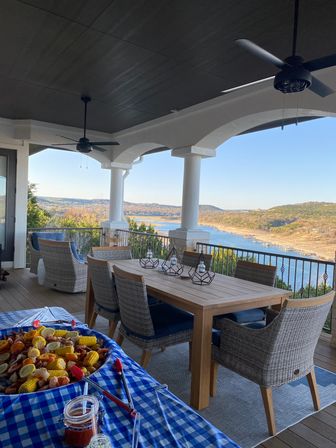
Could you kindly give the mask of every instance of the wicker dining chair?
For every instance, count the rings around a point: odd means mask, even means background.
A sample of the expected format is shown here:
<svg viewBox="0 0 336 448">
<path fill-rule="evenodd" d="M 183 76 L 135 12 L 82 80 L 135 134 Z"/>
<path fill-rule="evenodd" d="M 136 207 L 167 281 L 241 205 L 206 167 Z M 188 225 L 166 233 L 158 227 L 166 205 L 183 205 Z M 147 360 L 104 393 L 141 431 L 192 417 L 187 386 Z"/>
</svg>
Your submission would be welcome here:
<svg viewBox="0 0 336 448">
<path fill-rule="evenodd" d="M 233 277 L 269 286 L 274 286 L 276 274 L 276 266 L 256 263 L 238 259 L 235 272 Z M 214 319 L 214 328 L 219 329 L 221 328 L 223 319 L 230 319 L 241 324 L 251 324 L 256 327 L 260 326 L 264 326 L 266 317 L 266 308 L 255 308 L 247 310 L 235 312 L 224 315 L 216 316 Z"/>
<path fill-rule="evenodd" d="M 309 384 L 315 410 L 319 410 L 320 406 L 319 396 L 316 382 L 313 358 L 315 348 L 334 298 L 336 292 L 332 291 L 322 296 L 308 299 L 298 299 L 286 300 L 282 309 L 267 326 L 261 329 L 255 329 L 244 326 L 228 319 L 223 323 L 219 338 L 214 339 L 213 350 L 213 357 L 210 392 L 211 396 L 215 395 L 218 363 L 252 381 L 260 386 L 268 426 L 269 434 L 273 436 L 276 432 L 276 427 L 272 399 L 272 387 L 279 386 L 306 376 Z"/>
<path fill-rule="evenodd" d="M 152 349 L 165 347 L 191 341 L 193 328 L 193 316 L 190 314 L 170 305 L 162 303 L 150 306 L 148 302 L 146 287 L 143 276 L 127 272 L 113 265 L 113 270 L 115 279 L 119 303 L 121 322 L 119 329 L 119 334 L 116 341 L 120 346 L 125 337 L 143 350 L 140 363 L 145 369 L 149 362 Z"/>
<path fill-rule="evenodd" d="M 87 284 L 87 266 L 83 261 L 79 261 L 74 254 L 69 241 L 64 242 L 44 239 L 39 239 L 39 244 L 41 253 L 45 268 L 45 277 L 44 286 L 64 292 L 76 293 L 77 292 L 85 292 Z"/>
<path fill-rule="evenodd" d="M 92 314 L 89 319 L 89 327 L 94 328 L 97 316 L 100 315 L 109 320 L 109 337 L 113 338 L 114 333 L 120 318 L 119 305 L 115 285 L 110 266 L 107 260 L 98 259 L 87 255 L 87 261 L 94 294 L 94 309 Z"/>
<path fill-rule="evenodd" d="M 200 255 L 200 253 L 199 252 L 189 251 L 184 251 L 183 253 L 182 260 L 182 264 L 185 265 L 193 267 L 197 267 Z M 205 265 L 207 270 L 210 270 L 212 262 L 212 255 L 210 254 L 203 254 L 204 260 Z"/>
<path fill-rule="evenodd" d="M 107 260 L 115 260 L 128 259 L 132 259 L 131 248 L 128 246 L 103 246 L 101 247 L 93 247 L 91 248 L 92 256 L 96 258 Z"/>
</svg>

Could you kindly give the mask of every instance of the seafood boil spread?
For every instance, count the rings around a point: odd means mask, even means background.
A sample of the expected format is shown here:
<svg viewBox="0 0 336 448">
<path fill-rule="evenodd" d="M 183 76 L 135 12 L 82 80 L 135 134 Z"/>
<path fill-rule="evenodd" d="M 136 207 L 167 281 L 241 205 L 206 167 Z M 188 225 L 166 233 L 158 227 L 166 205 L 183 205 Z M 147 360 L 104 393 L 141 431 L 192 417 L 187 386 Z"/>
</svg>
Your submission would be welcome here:
<svg viewBox="0 0 336 448">
<path fill-rule="evenodd" d="M 41 391 L 66 385 L 77 380 L 71 373 L 71 367 L 76 366 L 82 370 L 83 374 L 87 376 L 96 371 L 105 361 L 109 350 L 103 347 L 103 341 L 94 336 L 81 335 L 79 331 L 40 326 L 28 331 L 14 331 L 10 334 L 0 339 L 0 393 L 9 394 L 17 394 Z"/>
</svg>

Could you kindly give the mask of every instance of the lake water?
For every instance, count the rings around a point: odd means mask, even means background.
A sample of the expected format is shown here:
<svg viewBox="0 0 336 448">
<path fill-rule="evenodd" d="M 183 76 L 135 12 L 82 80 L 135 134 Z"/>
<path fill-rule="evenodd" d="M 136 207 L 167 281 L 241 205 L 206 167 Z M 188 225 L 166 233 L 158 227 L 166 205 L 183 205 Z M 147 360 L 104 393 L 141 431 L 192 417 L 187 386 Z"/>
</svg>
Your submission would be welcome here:
<svg viewBox="0 0 336 448">
<path fill-rule="evenodd" d="M 330 265 L 325 272 L 325 264 L 304 262 L 279 258 L 277 261 L 274 256 L 271 260 L 267 259 L 264 261 L 278 266 L 277 274 L 280 279 L 291 285 L 294 290 L 298 290 L 301 286 L 310 283 L 313 287 L 324 282 L 323 274 L 327 274 L 326 283 L 331 286 L 333 275 L 333 269 Z M 246 237 L 233 233 L 218 230 L 212 227 L 204 226 L 199 226 L 199 230 L 204 230 L 210 232 L 210 243 L 212 244 L 257 251 L 287 256 L 302 257 L 308 258 L 313 260 L 314 258 L 293 249 L 288 249 L 281 246 L 274 245 L 256 240 L 252 237 Z M 155 220 L 155 217 L 147 218 L 134 218 L 138 223 L 145 222 L 154 226 L 155 230 L 160 234 L 167 235 L 169 230 L 177 229 L 180 223 L 177 221 L 165 221 Z"/>
<path fill-rule="evenodd" d="M 307 257 L 308 256 L 294 250 L 287 249 L 283 247 L 259 241 L 251 237 L 245 237 L 241 235 L 233 233 L 218 230 L 212 227 L 206 226 L 199 226 L 199 230 L 204 230 L 210 232 L 210 243 L 213 244 L 258 251 L 302 257 L 303 256 Z M 165 221 L 155 220 L 155 218 L 135 218 L 136 222 L 140 223 L 143 222 L 149 223 L 154 226 L 156 231 L 161 234 L 167 235 L 169 230 L 172 230 L 178 228 L 180 224 L 178 221 Z"/>
</svg>

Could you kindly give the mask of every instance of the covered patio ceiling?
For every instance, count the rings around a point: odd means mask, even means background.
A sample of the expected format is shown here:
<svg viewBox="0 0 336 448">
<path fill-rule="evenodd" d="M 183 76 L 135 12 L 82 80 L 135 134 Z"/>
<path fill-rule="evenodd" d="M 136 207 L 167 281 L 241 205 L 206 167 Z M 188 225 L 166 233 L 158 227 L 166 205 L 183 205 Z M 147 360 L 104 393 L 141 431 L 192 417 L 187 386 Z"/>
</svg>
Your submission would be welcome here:
<svg viewBox="0 0 336 448">
<path fill-rule="evenodd" d="M 89 129 L 109 133 L 118 132 L 222 95 L 223 90 L 274 75 L 277 69 L 252 56 L 234 43 L 237 38 L 249 38 L 281 58 L 287 57 L 291 51 L 293 15 L 293 0 L 272 1 L 268 0 L 101 0 L 2 0 L 0 7 L 0 117 L 12 119 L 29 119 L 82 128 L 82 104 L 79 96 L 89 94 L 93 100 L 90 104 L 88 123 Z M 297 52 L 308 60 L 336 53 L 336 2 L 332 0 L 301 0 Z"/>
</svg>

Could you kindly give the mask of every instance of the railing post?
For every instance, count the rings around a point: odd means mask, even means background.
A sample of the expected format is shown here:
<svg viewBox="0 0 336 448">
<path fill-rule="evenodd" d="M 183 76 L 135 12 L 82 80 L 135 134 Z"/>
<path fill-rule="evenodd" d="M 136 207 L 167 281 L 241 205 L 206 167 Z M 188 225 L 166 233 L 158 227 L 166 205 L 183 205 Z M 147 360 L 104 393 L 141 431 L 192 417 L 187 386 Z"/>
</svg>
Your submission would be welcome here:
<svg viewBox="0 0 336 448">
<path fill-rule="evenodd" d="M 335 347 L 336 347 L 336 298 L 334 298 L 333 304 L 331 310 L 331 345 Z M 333 281 L 333 290 L 336 291 L 336 250 L 335 252 L 334 262 Z"/>
</svg>

